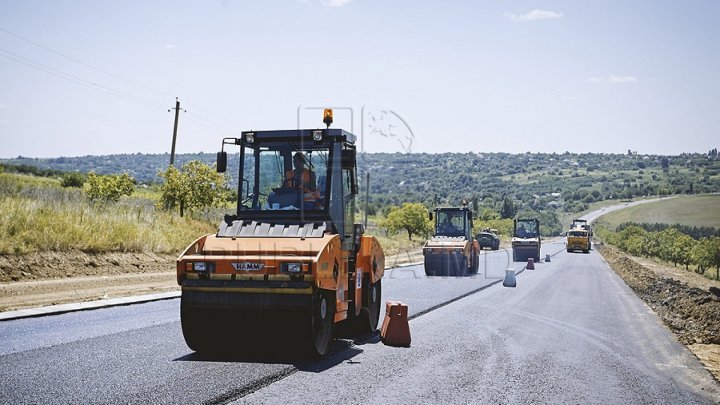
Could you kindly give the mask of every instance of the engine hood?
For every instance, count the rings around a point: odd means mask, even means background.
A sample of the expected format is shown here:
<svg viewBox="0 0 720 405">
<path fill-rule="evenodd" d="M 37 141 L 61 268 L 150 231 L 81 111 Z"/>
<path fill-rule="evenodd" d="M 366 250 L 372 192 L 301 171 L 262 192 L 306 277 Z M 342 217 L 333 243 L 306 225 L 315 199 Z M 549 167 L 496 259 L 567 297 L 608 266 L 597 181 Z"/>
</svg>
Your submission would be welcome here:
<svg viewBox="0 0 720 405">
<path fill-rule="evenodd" d="M 275 257 L 292 256 L 317 257 L 328 245 L 333 238 L 337 238 L 337 235 L 327 234 L 322 237 L 306 238 L 248 237 L 239 238 L 221 237 L 214 235 L 208 235 L 198 253 L 202 255 L 241 256 L 251 256 L 262 257 L 270 255 Z"/>
<path fill-rule="evenodd" d="M 425 243 L 425 248 L 430 248 L 453 247 L 464 247 L 467 242 L 464 236 L 453 237 L 445 236 L 435 236 Z"/>
</svg>

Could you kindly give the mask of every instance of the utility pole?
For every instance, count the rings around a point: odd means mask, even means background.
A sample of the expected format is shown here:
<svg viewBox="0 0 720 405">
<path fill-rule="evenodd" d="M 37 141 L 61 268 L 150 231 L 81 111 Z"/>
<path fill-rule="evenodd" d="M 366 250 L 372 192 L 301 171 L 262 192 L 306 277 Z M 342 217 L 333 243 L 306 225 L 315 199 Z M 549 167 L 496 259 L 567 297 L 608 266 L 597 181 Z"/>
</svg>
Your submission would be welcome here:
<svg viewBox="0 0 720 405">
<path fill-rule="evenodd" d="M 177 135 L 178 121 L 180 109 L 180 103 L 178 98 L 176 97 L 175 115 L 173 134 L 170 161 L 170 166 L 174 166 L 175 151 L 176 139 Z M 172 111 L 174 109 L 169 109 L 168 112 Z M 184 109 L 183 112 L 187 112 Z"/>
</svg>

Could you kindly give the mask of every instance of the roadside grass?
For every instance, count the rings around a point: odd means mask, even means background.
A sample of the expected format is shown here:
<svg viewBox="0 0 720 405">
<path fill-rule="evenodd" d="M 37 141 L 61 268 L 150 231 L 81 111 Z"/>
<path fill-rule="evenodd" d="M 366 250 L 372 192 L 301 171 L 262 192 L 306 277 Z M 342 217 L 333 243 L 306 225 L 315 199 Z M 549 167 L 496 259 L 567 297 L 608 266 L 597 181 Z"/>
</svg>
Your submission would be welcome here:
<svg viewBox="0 0 720 405">
<path fill-rule="evenodd" d="M 596 224 L 598 231 L 597 236 L 606 232 L 614 232 L 620 224 L 627 222 L 652 224 L 659 223 L 671 225 L 678 224 L 693 227 L 709 227 L 720 228 L 720 195 L 716 194 L 702 194 L 704 195 L 678 196 L 644 204 L 629 207 L 608 213 L 599 218 Z M 720 271 L 716 268 L 708 268 L 701 274 L 706 278 L 720 280 Z M 676 266 L 667 261 L 656 257 L 649 259 L 659 263 Z"/>
<path fill-rule="evenodd" d="M 427 239 L 425 236 L 413 236 L 412 240 L 409 240 L 406 232 L 399 232 L 395 234 L 388 234 L 385 229 L 379 225 L 380 216 L 369 216 L 367 227 L 365 234 L 376 237 L 382 248 L 386 258 L 386 265 L 391 265 L 396 262 L 402 262 L 422 260 L 422 256 L 417 256 Z"/>
<path fill-rule="evenodd" d="M 57 180 L 21 175 L 0 174 L 0 232 L 4 236 L 0 241 L 0 254 L 21 254 L 40 251 L 67 251 L 78 250 L 90 253 L 113 252 L 135 252 L 178 253 L 200 235 L 216 231 L 216 225 L 187 217 L 183 218 L 155 208 L 153 201 L 147 198 L 125 197 L 120 202 L 103 204 L 90 202 L 79 189 L 63 189 Z"/>
<path fill-rule="evenodd" d="M 705 194 L 704 195 L 680 196 L 630 207 L 605 214 L 598 222 L 608 229 L 613 230 L 623 222 L 679 224 L 690 226 L 720 228 L 720 194 Z"/>
</svg>

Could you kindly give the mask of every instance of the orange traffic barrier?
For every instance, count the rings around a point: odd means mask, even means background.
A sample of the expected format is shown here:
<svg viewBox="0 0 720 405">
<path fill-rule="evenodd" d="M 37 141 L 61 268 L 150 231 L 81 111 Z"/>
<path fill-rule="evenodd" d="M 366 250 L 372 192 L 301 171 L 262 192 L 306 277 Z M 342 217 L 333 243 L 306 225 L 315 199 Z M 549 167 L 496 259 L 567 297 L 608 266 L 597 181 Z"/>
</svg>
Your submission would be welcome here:
<svg viewBox="0 0 720 405">
<path fill-rule="evenodd" d="M 526 267 L 526 269 L 530 270 L 534 270 L 535 268 L 534 264 L 534 260 L 533 258 L 529 258 Z"/>
<path fill-rule="evenodd" d="M 381 328 L 381 337 L 382 341 L 385 345 L 403 347 L 410 347 L 411 338 L 408 321 L 408 308 L 407 304 L 397 301 L 388 301 L 386 305 L 386 315 Z"/>
</svg>

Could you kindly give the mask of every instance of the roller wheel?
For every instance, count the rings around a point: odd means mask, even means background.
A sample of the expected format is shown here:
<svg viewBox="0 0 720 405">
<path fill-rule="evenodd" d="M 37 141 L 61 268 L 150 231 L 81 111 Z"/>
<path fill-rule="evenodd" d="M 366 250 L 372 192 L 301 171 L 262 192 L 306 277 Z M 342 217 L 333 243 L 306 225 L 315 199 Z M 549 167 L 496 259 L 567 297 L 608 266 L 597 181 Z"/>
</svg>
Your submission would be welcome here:
<svg viewBox="0 0 720 405">
<path fill-rule="evenodd" d="M 201 353 L 209 352 L 212 346 L 211 344 L 211 339 L 209 339 L 208 324 L 205 317 L 198 311 L 188 307 L 188 306 L 181 297 L 181 324 L 183 336 L 188 347 L 193 351 Z"/>
<path fill-rule="evenodd" d="M 363 287 L 361 308 L 358 316 L 350 316 L 346 322 L 349 326 L 348 332 L 352 335 L 361 335 L 373 332 L 377 329 L 380 314 L 381 294 L 381 279 L 375 283 L 371 283 L 368 276 L 363 281 Z"/>
<path fill-rule="evenodd" d="M 333 332 L 335 309 L 335 298 L 333 293 L 329 292 L 320 291 L 313 296 L 312 310 L 310 318 L 311 336 L 310 354 L 313 356 L 323 356 L 328 352 L 333 340 Z"/>
<path fill-rule="evenodd" d="M 381 298 L 381 280 L 379 280 L 375 283 L 370 283 L 368 279 L 368 288 L 363 292 L 363 301 L 366 305 L 361 310 L 361 314 L 367 321 L 366 331 L 373 332 L 377 329 L 380 314 Z M 367 292 L 367 299 L 365 298 L 365 291 Z"/>
<path fill-rule="evenodd" d="M 477 274 L 479 267 L 479 258 L 478 253 L 473 250 L 471 254 L 471 263 L 470 274 Z"/>
<path fill-rule="evenodd" d="M 431 264 L 426 257 L 424 260 L 424 269 L 426 276 L 435 276 L 435 272 L 432 270 L 431 269 Z"/>
</svg>

